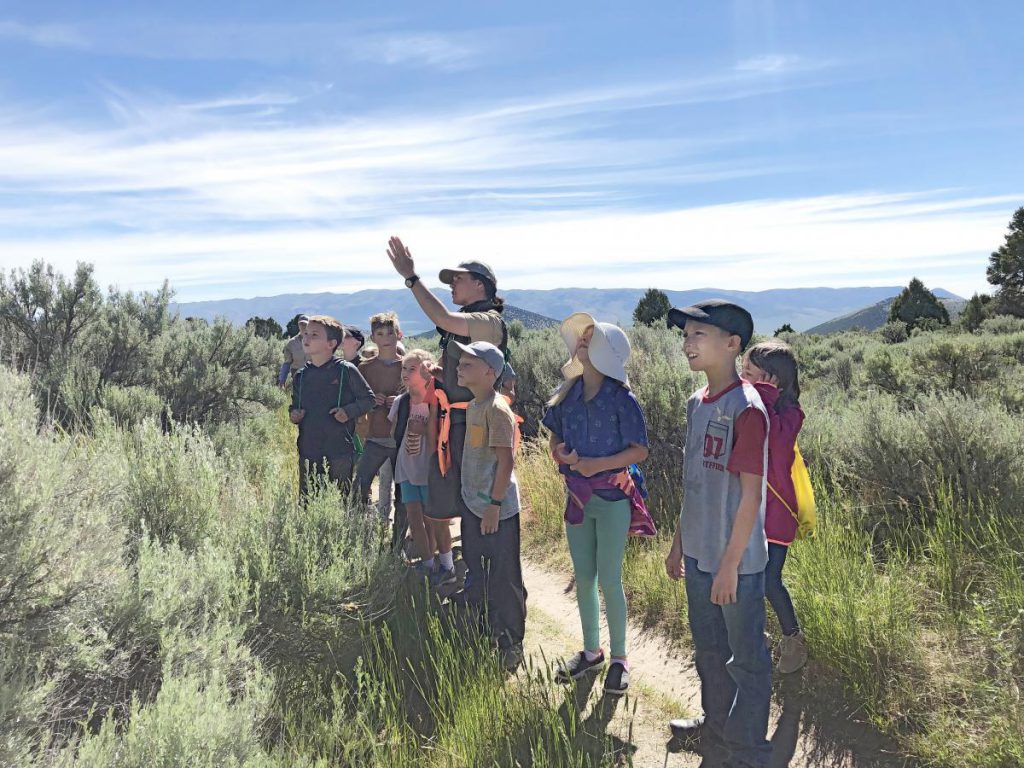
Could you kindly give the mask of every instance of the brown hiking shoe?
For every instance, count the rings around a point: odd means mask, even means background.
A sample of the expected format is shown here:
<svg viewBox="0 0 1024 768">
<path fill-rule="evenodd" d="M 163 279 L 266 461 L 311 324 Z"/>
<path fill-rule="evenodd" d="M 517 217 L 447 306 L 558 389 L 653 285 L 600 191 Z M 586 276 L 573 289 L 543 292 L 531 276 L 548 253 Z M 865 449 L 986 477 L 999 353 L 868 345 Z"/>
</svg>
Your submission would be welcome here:
<svg viewBox="0 0 1024 768">
<path fill-rule="evenodd" d="M 808 656 L 806 641 L 802 631 L 789 636 L 784 635 L 780 640 L 779 649 L 780 655 L 778 663 L 778 671 L 782 674 L 789 674 L 797 671 L 803 667 L 807 660 Z"/>
</svg>

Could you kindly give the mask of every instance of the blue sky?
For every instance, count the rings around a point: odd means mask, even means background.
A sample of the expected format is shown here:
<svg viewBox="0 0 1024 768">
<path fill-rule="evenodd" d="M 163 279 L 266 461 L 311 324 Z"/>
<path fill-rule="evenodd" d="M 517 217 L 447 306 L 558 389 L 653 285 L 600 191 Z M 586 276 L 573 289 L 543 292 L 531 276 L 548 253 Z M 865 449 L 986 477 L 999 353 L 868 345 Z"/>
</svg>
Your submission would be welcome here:
<svg viewBox="0 0 1024 768">
<path fill-rule="evenodd" d="M 149 290 L 168 277 L 182 300 L 400 286 L 383 253 L 388 235 L 399 234 L 410 244 L 424 274 L 465 257 L 491 261 L 506 287 L 761 288 L 900 284 L 914 276 L 965 295 L 985 288 L 984 266 L 1024 196 L 1020 138 L 1024 133 L 1024 4 L 1018 0 L 862 2 L 741 0 L 653 2 L 380 3 L 0 2 L 0 263 L 10 269 L 43 258 L 69 271 L 79 259 L 92 262 L 102 283 Z"/>
</svg>

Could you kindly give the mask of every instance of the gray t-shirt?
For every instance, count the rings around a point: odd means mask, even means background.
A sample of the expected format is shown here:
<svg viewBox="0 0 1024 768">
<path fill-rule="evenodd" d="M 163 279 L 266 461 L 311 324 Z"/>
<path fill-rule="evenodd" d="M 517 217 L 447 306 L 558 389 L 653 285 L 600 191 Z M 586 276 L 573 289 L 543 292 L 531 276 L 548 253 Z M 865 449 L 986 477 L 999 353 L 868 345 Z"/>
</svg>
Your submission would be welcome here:
<svg viewBox="0 0 1024 768">
<path fill-rule="evenodd" d="M 684 497 L 679 524 L 684 556 L 696 558 L 700 571 L 716 574 L 731 535 L 741 496 L 739 473 L 728 470 L 736 439 L 735 427 L 740 415 L 749 408 L 757 409 L 768 423 L 767 412 L 756 389 L 746 381 L 712 398 L 705 398 L 705 389 L 698 391 L 688 400 L 684 467 Z M 767 564 L 767 543 L 764 527 L 766 493 L 767 441 L 765 436 L 761 466 L 762 498 L 757 520 L 739 565 L 738 574 L 744 575 L 762 572 Z"/>
<path fill-rule="evenodd" d="M 462 497 L 468 508 L 481 519 L 488 506 L 497 468 L 496 447 L 513 448 L 516 424 L 514 414 L 503 396 L 493 393 L 486 400 L 470 402 L 467 409 L 467 427 L 462 467 Z M 500 510 L 499 521 L 510 518 L 520 513 L 520 502 L 514 470 Z"/>
<path fill-rule="evenodd" d="M 433 454 L 429 451 L 428 436 L 429 407 L 427 403 L 410 404 L 408 421 L 402 443 L 399 447 L 396 471 L 396 482 L 407 482 L 419 486 L 428 486 L 429 460 Z M 395 399 L 389 414 L 389 420 L 393 423 L 397 421 L 400 399 Z"/>
</svg>

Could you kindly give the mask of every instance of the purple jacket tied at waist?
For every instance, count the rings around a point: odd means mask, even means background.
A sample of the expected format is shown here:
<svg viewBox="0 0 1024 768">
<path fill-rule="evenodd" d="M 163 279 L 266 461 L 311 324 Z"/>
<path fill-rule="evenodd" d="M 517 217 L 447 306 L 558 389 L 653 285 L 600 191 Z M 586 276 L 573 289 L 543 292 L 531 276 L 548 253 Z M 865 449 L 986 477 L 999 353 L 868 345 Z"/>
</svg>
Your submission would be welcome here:
<svg viewBox="0 0 1024 768">
<path fill-rule="evenodd" d="M 613 474 L 596 476 L 590 478 L 571 475 L 564 475 L 567 491 L 567 501 L 564 519 L 570 525 L 580 525 L 584 518 L 584 508 L 595 491 L 615 489 L 622 491 L 630 503 L 631 515 L 629 535 L 654 537 L 656 533 L 655 524 L 648 511 L 645 500 L 627 468 Z"/>
</svg>

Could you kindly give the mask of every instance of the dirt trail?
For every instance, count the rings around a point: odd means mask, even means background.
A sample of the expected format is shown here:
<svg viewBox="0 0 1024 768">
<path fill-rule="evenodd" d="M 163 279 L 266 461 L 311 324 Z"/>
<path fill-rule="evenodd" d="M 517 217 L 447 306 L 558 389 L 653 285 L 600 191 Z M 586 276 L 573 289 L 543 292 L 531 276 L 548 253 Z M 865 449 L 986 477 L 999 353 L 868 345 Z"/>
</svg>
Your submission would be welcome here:
<svg viewBox="0 0 1024 768">
<path fill-rule="evenodd" d="M 690 652 L 670 643 L 652 631 L 644 630 L 630 621 L 627 628 L 631 673 L 630 695 L 621 698 L 602 696 L 602 678 L 589 677 L 577 685 L 575 698 L 583 731 L 594 754 L 614 752 L 618 764 L 646 768 L 718 768 L 718 755 L 703 756 L 684 750 L 671 739 L 667 724 L 670 718 L 697 715 L 700 711 L 699 683 Z M 914 762 L 900 754 L 896 744 L 866 724 L 855 713 L 844 706 L 842 692 L 823 682 L 812 661 L 802 672 L 782 678 L 775 674 L 769 737 L 774 748 L 770 768 L 909 768 Z M 579 650 L 580 630 L 574 590 L 569 588 L 569 575 L 523 559 L 523 575 L 529 593 L 526 648 L 532 667 L 553 666 L 557 658 L 566 658 Z M 453 527 L 454 543 L 461 545 L 458 520 Z M 602 614 L 602 638 L 607 640 L 607 628 Z"/>
<path fill-rule="evenodd" d="M 602 700 L 600 681 L 588 692 L 579 691 L 577 701 L 586 715 L 585 724 L 604 727 L 616 752 L 630 755 L 636 768 L 657 767 L 687 768 L 701 764 L 701 756 L 680 750 L 668 739 L 667 718 L 697 714 L 700 710 L 698 679 L 689 654 L 630 624 L 628 631 L 631 672 L 631 695 L 619 704 Z M 772 768 L 893 768 L 912 764 L 897 754 L 895 745 L 836 705 L 842 698 L 834 691 L 811 690 L 818 686 L 813 664 L 801 673 L 776 682 L 769 733 L 773 746 Z M 573 592 L 565 592 L 569 579 L 565 573 L 553 573 L 536 564 L 524 561 L 524 578 L 528 591 L 528 648 L 537 663 L 541 651 L 548 660 L 578 651 L 580 626 Z"/>
</svg>

